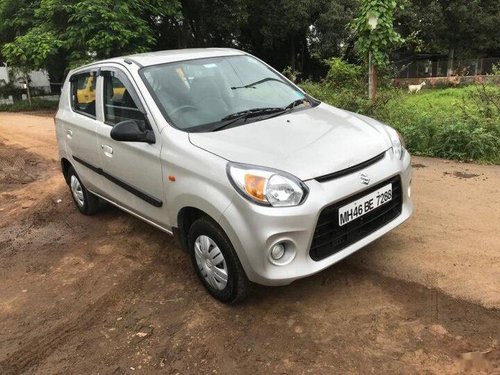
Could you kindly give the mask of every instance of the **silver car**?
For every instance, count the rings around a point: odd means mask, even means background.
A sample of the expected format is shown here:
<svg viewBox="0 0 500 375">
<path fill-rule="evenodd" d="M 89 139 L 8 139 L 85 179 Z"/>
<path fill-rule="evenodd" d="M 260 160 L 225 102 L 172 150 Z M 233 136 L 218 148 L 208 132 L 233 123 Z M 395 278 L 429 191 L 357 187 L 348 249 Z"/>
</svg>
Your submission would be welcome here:
<svg viewBox="0 0 500 375">
<path fill-rule="evenodd" d="M 91 64 L 70 72 L 64 85 L 56 118 L 56 126 L 62 170 L 78 209 L 87 216 L 96 213 L 102 199 L 166 232 L 175 235 L 181 246 L 190 254 L 194 268 L 205 288 L 219 300 L 230 304 L 245 297 L 251 284 L 283 285 L 318 272 L 341 260 L 404 222 L 412 214 L 410 157 L 399 134 L 393 129 L 371 118 L 336 108 L 316 100 L 265 63 L 246 53 L 232 49 L 193 49 L 150 53 L 112 59 Z"/>
</svg>

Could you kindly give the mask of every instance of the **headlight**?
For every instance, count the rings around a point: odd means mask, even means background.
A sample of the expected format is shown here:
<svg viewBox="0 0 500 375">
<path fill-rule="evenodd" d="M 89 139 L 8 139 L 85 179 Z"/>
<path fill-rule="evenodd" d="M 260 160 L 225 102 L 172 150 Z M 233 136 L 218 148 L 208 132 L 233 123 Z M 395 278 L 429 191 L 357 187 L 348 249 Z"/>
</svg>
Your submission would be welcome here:
<svg viewBox="0 0 500 375">
<path fill-rule="evenodd" d="M 405 144 L 403 139 L 400 133 L 395 130 L 395 129 L 388 127 L 388 130 L 392 145 L 392 148 L 396 158 L 401 159 L 403 158 L 405 150 Z"/>
<path fill-rule="evenodd" d="M 300 204 L 305 200 L 308 191 L 306 186 L 296 177 L 285 172 L 266 168 L 242 164 L 232 163 L 228 163 L 227 167 L 227 171 L 229 179 L 238 192 L 246 198 L 258 204 L 279 207 L 285 207 L 296 206 Z"/>
</svg>

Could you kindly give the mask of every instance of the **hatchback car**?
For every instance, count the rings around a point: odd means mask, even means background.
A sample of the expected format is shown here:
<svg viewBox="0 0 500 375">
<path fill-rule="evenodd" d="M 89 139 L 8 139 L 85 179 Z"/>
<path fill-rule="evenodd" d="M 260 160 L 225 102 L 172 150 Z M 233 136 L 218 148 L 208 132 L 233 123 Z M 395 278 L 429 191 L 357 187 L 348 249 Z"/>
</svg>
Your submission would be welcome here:
<svg viewBox="0 0 500 375">
<path fill-rule="evenodd" d="M 252 282 L 267 285 L 285 285 L 331 266 L 394 228 L 410 217 L 413 207 L 410 198 L 411 167 L 409 155 L 400 136 L 394 129 L 371 118 L 336 108 L 316 100 L 267 64 L 244 52 L 231 49 L 194 49 L 157 52 L 112 59 L 91 64 L 70 72 L 64 85 L 55 121 L 62 170 L 77 208 L 84 214 L 91 215 L 97 211 L 100 200 L 107 201 L 176 237 L 182 247 L 189 252 L 195 270 L 204 286 L 215 298 L 227 303 L 242 300 Z M 95 84 L 95 93 L 90 100 L 78 94 L 88 81 L 90 76 Z"/>
</svg>

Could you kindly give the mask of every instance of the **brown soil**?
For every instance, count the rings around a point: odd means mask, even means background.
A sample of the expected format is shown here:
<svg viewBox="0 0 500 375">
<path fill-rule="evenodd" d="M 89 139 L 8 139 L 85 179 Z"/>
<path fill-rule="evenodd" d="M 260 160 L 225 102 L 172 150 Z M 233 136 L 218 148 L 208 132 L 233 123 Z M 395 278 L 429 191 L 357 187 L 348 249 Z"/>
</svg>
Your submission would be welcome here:
<svg viewBox="0 0 500 375">
<path fill-rule="evenodd" d="M 415 158 L 414 195 L 417 206 L 416 214 L 408 223 L 341 263 L 314 276 L 280 288 L 256 287 L 252 295 L 241 305 L 230 307 L 217 303 L 205 293 L 191 268 L 187 255 L 177 248 L 169 236 L 114 208 L 108 208 L 90 218 L 77 213 L 59 170 L 52 119 L 27 115 L 0 114 L 0 166 L 0 227 L 0 374 L 29 373 L 102 373 L 109 374 L 156 373 L 246 374 L 267 373 L 289 374 L 376 373 L 459 373 L 471 370 L 481 373 L 500 372 L 500 284 L 499 263 L 500 168 L 456 163 L 426 158 Z M 478 175 L 459 178 L 454 172 Z M 18 160 L 2 164 L 4 160 Z"/>
<path fill-rule="evenodd" d="M 42 172 L 46 169 L 43 165 L 43 160 L 36 155 L 14 147 L 7 148 L 4 144 L 0 142 L 0 190 L 5 191 L 17 188 L 21 185 L 30 183 L 36 180 Z"/>
</svg>

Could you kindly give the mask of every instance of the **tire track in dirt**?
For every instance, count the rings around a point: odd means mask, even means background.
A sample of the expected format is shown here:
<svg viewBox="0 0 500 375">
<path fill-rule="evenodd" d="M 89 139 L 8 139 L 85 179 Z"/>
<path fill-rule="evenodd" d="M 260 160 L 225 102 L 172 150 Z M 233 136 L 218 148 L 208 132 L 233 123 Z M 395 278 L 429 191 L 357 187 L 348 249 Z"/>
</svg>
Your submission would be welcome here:
<svg viewBox="0 0 500 375">
<path fill-rule="evenodd" d="M 63 345 L 75 336 L 93 327 L 102 317 L 105 312 L 114 306 L 126 297 L 128 298 L 138 293 L 149 275 L 155 267 L 150 262 L 146 266 L 134 271 L 127 277 L 102 296 L 94 303 L 87 308 L 77 317 L 67 322 L 61 324 L 49 331 L 39 335 L 32 339 L 25 345 L 17 350 L 0 363 L 0 374 L 6 375 L 17 374 L 24 372 L 36 366 L 53 353 L 58 348 Z"/>
</svg>

